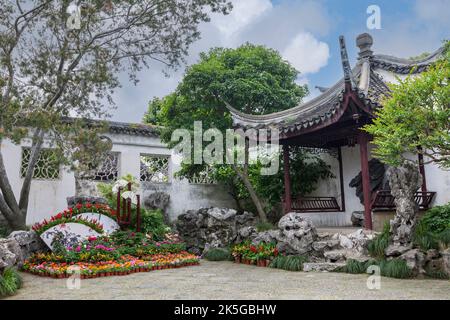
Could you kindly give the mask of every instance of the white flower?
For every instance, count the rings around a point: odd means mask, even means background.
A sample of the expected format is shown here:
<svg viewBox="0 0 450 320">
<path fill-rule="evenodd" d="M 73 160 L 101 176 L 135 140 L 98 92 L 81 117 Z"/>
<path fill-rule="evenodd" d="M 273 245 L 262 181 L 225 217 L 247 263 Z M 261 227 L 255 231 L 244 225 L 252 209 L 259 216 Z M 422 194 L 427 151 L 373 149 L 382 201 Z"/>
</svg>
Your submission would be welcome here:
<svg viewBox="0 0 450 320">
<path fill-rule="evenodd" d="M 112 187 L 112 191 L 115 193 L 117 193 L 120 187 L 121 188 L 125 188 L 123 187 L 127 186 L 128 183 L 129 182 L 123 179 L 119 179 L 119 180 L 115 182 L 114 186 Z"/>
<path fill-rule="evenodd" d="M 136 193 L 135 193 L 132 191 L 126 191 L 121 194 L 122 198 L 127 199 L 131 199 L 131 201 L 133 204 L 137 204 L 137 197 Z"/>
</svg>

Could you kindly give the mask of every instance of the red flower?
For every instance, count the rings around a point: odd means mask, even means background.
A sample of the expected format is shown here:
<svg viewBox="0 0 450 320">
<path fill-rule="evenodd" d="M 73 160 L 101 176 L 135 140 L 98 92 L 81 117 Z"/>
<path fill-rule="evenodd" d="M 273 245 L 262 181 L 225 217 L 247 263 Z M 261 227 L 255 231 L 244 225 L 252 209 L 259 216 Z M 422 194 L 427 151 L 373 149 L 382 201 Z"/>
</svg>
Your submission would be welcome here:
<svg viewBox="0 0 450 320">
<path fill-rule="evenodd" d="M 250 248 L 251 251 L 255 253 L 257 253 L 257 248 L 256 247 L 252 245 Z"/>
<path fill-rule="evenodd" d="M 92 207 L 92 204 L 90 203 L 86 203 L 85 205 L 86 209 L 87 207 L 88 209 Z"/>
<path fill-rule="evenodd" d="M 76 208 L 79 209 L 83 208 L 82 207 L 82 205 L 83 204 L 80 203 L 76 204 Z"/>
</svg>

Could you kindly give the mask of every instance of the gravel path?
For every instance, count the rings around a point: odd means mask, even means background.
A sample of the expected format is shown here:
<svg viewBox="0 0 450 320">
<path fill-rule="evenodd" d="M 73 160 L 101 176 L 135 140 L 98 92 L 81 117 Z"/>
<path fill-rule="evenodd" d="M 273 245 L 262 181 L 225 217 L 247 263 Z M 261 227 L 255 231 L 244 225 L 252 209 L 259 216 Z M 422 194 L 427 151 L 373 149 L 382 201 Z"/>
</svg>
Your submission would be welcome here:
<svg viewBox="0 0 450 320">
<path fill-rule="evenodd" d="M 164 270 L 121 276 L 82 280 L 80 289 L 69 290 L 66 286 L 66 279 L 50 279 L 23 273 L 24 286 L 18 294 L 8 299 L 174 299 L 371 299 L 450 299 L 450 282 L 443 280 L 402 280 L 382 277 L 380 290 L 370 290 L 366 288 L 367 275 L 354 275 L 338 273 L 316 273 L 294 272 L 236 264 L 229 262 L 214 262 L 202 261 L 200 266 Z"/>
</svg>

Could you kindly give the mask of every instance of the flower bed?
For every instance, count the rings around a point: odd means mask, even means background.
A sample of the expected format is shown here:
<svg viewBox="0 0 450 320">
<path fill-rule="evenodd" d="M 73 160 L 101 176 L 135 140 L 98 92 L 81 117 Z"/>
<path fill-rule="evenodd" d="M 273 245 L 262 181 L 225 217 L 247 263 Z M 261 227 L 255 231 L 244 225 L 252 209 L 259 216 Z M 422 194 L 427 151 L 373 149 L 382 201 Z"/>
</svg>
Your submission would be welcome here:
<svg viewBox="0 0 450 320">
<path fill-rule="evenodd" d="M 256 245 L 254 245 L 249 242 L 243 242 L 232 247 L 232 251 L 231 251 L 236 263 L 242 263 L 251 265 L 255 265 L 263 267 L 267 267 L 272 259 L 278 256 L 278 251 L 275 243 L 263 243 Z"/>
<path fill-rule="evenodd" d="M 110 236 L 90 237 L 86 240 L 72 247 L 56 246 L 55 252 L 49 253 L 36 253 L 24 262 L 23 270 L 37 275 L 58 278 L 64 278 L 73 273 L 72 267 L 78 267 L 82 278 L 87 278 L 128 274 L 132 273 L 194 265 L 199 264 L 199 257 L 185 251 L 185 243 L 168 241 L 154 242 L 141 233 L 120 231 Z"/>
<path fill-rule="evenodd" d="M 65 278 L 77 272 L 75 267 L 79 267 L 79 274 L 82 279 L 118 275 L 125 275 L 138 272 L 148 272 L 148 271 L 182 267 L 187 266 L 191 266 L 199 264 L 199 257 L 184 251 L 176 254 L 165 254 L 146 256 L 144 260 L 128 255 L 121 256 L 118 260 L 114 260 L 93 262 L 78 262 L 74 263 L 45 261 L 38 261 L 44 256 L 35 257 L 26 261 L 23 266 L 22 270 L 39 276 L 43 276 L 55 278 Z"/>
</svg>

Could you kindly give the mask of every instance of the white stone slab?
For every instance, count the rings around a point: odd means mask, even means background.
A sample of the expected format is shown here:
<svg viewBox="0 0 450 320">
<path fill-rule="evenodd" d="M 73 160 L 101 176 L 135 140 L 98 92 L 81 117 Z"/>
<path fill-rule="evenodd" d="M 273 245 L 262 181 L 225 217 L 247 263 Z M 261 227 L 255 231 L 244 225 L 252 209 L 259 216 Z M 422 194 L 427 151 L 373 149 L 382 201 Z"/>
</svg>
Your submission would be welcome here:
<svg viewBox="0 0 450 320">
<path fill-rule="evenodd" d="M 108 216 L 101 214 L 97 213 L 93 213 L 85 212 L 87 213 L 83 213 L 76 216 L 77 217 L 81 216 L 84 220 L 89 220 L 89 221 L 94 219 L 98 221 L 99 223 L 103 225 L 104 235 L 108 235 L 120 229 L 120 227 L 117 222 Z"/>
<path fill-rule="evenodd" d="M 91 236 L 100 236 L 100 234 L 89 227 L 83 224 L 79 223 L 71 223 L 60 224 L 53 227 L 43 232 L 40 236 L 49 248 L 53 250 L 52 242 L 54 237 L 58 234 L 62 234 L 63 238 L 62 242 L 66 248 L 70 246 L 71 247 L 80 242 L 86 239 Z"/>
</svg>

